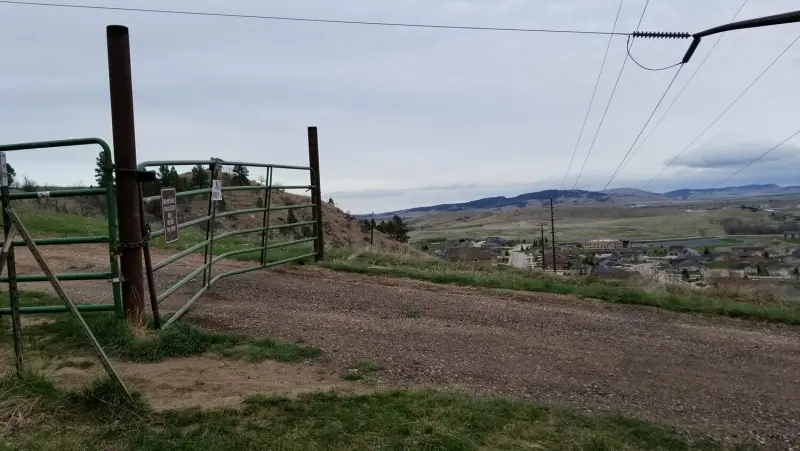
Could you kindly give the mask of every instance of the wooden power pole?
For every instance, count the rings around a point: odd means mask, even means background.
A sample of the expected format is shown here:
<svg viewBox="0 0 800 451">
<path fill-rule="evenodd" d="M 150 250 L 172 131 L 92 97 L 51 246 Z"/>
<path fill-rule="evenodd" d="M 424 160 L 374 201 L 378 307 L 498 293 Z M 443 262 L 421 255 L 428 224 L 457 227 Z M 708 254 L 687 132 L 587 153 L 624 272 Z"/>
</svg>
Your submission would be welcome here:
<svg viewBox="0 0 800 451">
<path fill-rule="evenodd" d="M 551 233 L 551 240 L 553 263 L 553 272 L 555 273 L 557 272 L 556 253 L 555 227 L 554 209 L 553 204 L 553 200 L 551 197 L 550 202 L 550 211 Z"/>
<path fill-rule="evenodd" d="M 542 265 L 543 271 L 546 271 L 545 250 L 544 228 L 543 224 L 540 224 L 541 230 L 541 238 L 540 243 L 541 251 Z"/>
<path fill-rule="evenodd" d="M 119 252 L 121 260 L 122 298 L 125 317 L 130 323 L 139 324 L 143 321 L 144 310 L 143 273 L 142 234 L 140 214 L 139 186 L 136 174 L 137 163 L 135 139 L 134 112 L 129 37 L 128 28 L 120 25 L 109 25 L 107 29 L 107 41 L 108 63 L 116 187 L 117 211 L 126 213 L 119 216 Z"/>
</svg>

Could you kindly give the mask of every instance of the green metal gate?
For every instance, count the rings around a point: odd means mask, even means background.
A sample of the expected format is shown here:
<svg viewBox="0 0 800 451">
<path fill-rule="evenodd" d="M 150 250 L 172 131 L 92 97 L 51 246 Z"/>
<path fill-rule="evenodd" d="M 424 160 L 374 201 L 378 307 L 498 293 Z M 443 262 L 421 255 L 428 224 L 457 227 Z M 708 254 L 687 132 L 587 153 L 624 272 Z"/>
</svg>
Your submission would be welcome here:
<svg viewBox="0 0 800 451">
<path fill-rule="evenodd" d="M 319 256 L 321 252 L 321 213 L 315 175 L 311 166 L 292 166 L 245 162 L 234 162 L 217 159 L 204 160 L 182 160 L 150 161 L 139 164 L 137 170 L 142 171 L 157 167 L 208 165 L 211 175 L 208 187 L 174 193 L 176 199 L 208 193 L 208 210 L 204 216 L 177 224 L 178 230 L 205 224 L 205 240 L 198 242 L 155 264 L 151 263 L 149 246 L 145 246 L 145 263 L 150 291 L 151 305 L 158 325 L 158 305 L 202 273 L 202 286 L 191 298 L 170 317 L 162 328 L 167 328 L 185 314 L 197 300 L 221 279 L 235 275 Z M 221 187 L 220 192 L 245 191 L 260 191 L 265 198 L 261 207 L 218 212 L 217 202 L 212 200 L 214 181 L 218 180 L 222 166 L 237 166 L 266 168 L 266 183 L 262 185 L 230 186 Z M 194 270 L 160 294 L 155 294 L 153 274 L 187 256 L 202 251 L 204 255 L 204 264 Z M 228 231 L 216 234 L 215 221 L 222 218 L 255 213 L 262 213 L 261 227 Z M 302 189 L 312 192 L 311 203 L 275 207 L 271 205 L 273 189 Z M 260 234 L 260 246 L 224 252 L 215 256 L 214 243 L 226 238 L 250 234 Z M 213 275 L 213 265 L 224 259 L 259 252 L 258 264 Z M 275 169 L 308 171 L 310 184 L 294 186 L 274 186 L 273 175 Z M 292 210 L 311 209 L 312 220 L 278 225 L 270 224 L 270 212 Z M 295 240 L 270 243 L 269 232 L 311 225 L 313 229 L 313 236 Z M 314 251 L 276 261 L 267 262 L 267 252 L 272 249 L 304 244 L 314 243 Z M 143 217 L 147 203 L 162 201 L 162 195 L 141 197 L 141 209 Z M 150 239 L 166 235 L 165 227 L 149 233 Z"/>
<path fill-rule="evenodd" d="M 0 152 L 95 145 L 100 146 L 106 163 L 103 167 L 105 186 L 96 188 L 84 188 L 31 192 L 10 192 L 6 201 L 13 204 L 14 200 L 45 198 L 62 198 L 88 196 L 106 196 L 106 211 L 108 227 L 108 234 L 103 236 L 82 236 L 34 239 L 36 246 L 108 243 L 109 271 L 89 273 L 68 273 L 55 275 L 59 281 L 93 280 L 110 280 L 113 304 L 77 304 L 78 311 L 114 311 L 118 319 L 123 317 L 119 271 L 116 204 L 113 177 L 114 168 L 112 163 L 111 150 L 106 142 L 98 138 L 75 139 L 24 143 L 0 145 Z M 17 282 L 46 282 L 50 279 L 44 274 L 16 275 L 13 247 L 8 255 L 8 275 L 0 277 L 0 282 L 9 283 L 9 295 L 12 299 L 11 306 L 18 301 Z M 50 306 L 24 306 L 19 309 L 19 314 L 34 314 L 68 312 L 66 305 L 52 305 Z M 6 237 L 10 221 L 5 209 L 11 205 L 3 205 L 3 215 Z M 11 308 L 0 308 L 0 316 L 11 314 Z M 25 247 L 23 240 L 15 240 L 13 245 Z"/>
</svg>

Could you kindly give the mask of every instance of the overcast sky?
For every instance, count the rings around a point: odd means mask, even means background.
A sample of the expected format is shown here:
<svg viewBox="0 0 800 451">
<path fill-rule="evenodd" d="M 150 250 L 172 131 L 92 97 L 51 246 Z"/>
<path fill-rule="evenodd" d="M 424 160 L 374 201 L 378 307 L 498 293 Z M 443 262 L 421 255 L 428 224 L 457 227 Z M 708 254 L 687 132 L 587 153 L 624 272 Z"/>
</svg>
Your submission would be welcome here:
<svg viewBox="0 0 800 451">
<path fill-rule="evenodd" d="M 323 194 L 354 213 L 389 210 L 561 187 L 608 41 L 607 36 L 429 30 L 82 10 L 0 4 L 0 141 L 13 142 L 97 136 L 111 141 L 105 25 L 122 23 L 131 29 L 138 160 L 206 158 L 307 165 L 306 126 L 319 126 Z M 610 31 L 619 3 L 615 0 L 417 0 L 109 1 L 64 3 L 341 19 L 530 28 L 565 28 Z M 800 24 L 727 33 L 673 110 L 611 186 L 641 188 L 696 137 L 800 32 Z M 648 188 L 655 190 L 712 186 L 739 167 L 800 128 L 800 46 L 799 42 L 691 149 Z M 629 62 L 577 188 L 602 189 L 632 143 L 675 72 L 646 72 Z M 730 21 L 743 0 L 651 0 L 641 29 L 694 32 Z M 45 184 L 92 183 L 95 148 L 17 152 L 7 158 L 17 171 Z M 597 97 L 566 185 L 571 188 L 589 147 L 625 55 L 625 37 L 614 38 Z M 747 183 L 800 184 L 797 175 L 799 138 L 728 182 L 729 186 Z M 689 40 L 636 40 L 632 53 L 644 65 L 665 66 L 681 60 Z M 795 0 L 750 0 L 737 18 L 744 19 L 798 9 Z M 714 44 L 715 37 L 705 39 L 691 62 L 684 68 L 661 110 L 671 101 Z M 625 0 L 617 30 L 627 32 L 634 30 L 646 0 Z M 297 176 L 282 172 L 275 180 L 286 184 L 297 182 Z"/>
</svg>

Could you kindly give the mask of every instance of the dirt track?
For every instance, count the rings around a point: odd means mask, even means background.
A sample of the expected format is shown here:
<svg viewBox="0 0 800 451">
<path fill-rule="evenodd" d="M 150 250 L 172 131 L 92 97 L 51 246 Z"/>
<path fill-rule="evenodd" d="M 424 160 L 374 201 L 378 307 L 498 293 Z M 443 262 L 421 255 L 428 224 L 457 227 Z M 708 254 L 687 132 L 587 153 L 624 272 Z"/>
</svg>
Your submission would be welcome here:
<svg viewBox="0 0 800 451">
<path fill-rule="evenodd" d="M 386 367 L 383 377 L 396 386 L 422 385 L 496 393 L 552 404 L 569 405 L 587 409 L 604 408 L 712 433 L 717 436 L 753 439 L 779 449 L 800 445 L 800 332 L 795 328 L 721 318 L 709 318 L 581 300 L 565 296 L 545 294 L 525 294 L 451 287 L 387 278 L 346 275 L 313 268 L 296 268 L 252 273 L 221 281 L 190 313 L 191 320 L 222 329 L 232 329 L 289 340 L 302 339 L 324 350 L 323 364 L 333 371 L 341 371 L 360 358 L 380 362 Z M 175 280 L 197 261 L 193 259 L 161 276 L 159 284 Z M 71 291 L 95 302 L 94 290 L 80 283 L 71 283 Z M 188 292 L 165 302 L 164 309 L 175 308 Z M 102 263 L 102 254 L 91 252 L 79 258 Z M 65 266 L 75 255 L 54 255 Z"/>
</svg>

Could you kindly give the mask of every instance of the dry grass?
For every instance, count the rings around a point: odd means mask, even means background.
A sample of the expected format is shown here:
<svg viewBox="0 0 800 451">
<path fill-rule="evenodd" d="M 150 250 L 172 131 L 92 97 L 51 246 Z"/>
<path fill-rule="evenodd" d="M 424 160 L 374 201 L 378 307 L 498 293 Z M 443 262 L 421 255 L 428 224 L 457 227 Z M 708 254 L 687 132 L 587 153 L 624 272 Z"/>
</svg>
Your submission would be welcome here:
<svg viewBox="0 0 800 451">
<path fill-rule="evenodd" d="M 739 208 L 699 211 L 709 206 L 696 206 L 697 210 L 688 212 L 686 206 L 639 209 L 631 209 L 616 205 L 612 206 L 583 205 L 579 206 L 559 206 L 557 215 L 561 218 L 558 222 L 559 240 L 575 240 L 622 236 L 634 239 L 654 239 L 674 237 L 725 235 L 719 221 L 726 217 L 744 217 L 749 219 L 766 217 L 766 213 L 742 212 Z M 502 236 L 515 239 L 530 239 L 535 237 L 537 231 L 533 225 L 549 217 L 549 208 L 533 207 L 505 212 L 483 211 L 429 213 L 409 220 L 414 229 L 411 235 L 414 241 L 440 237 L 456 238 L 460 237 L 483 238 L 487 236 Z"/>
<path fill-rule="evenodd" d="M 758 305 L 788 305 L 792 303 L 775 285 L 739 278 L 715 278 L 707 280 L 708 286 L 706 290 L 709 296 L 720 298 L 737 299 L 750 303 Z"/>
</svg>

